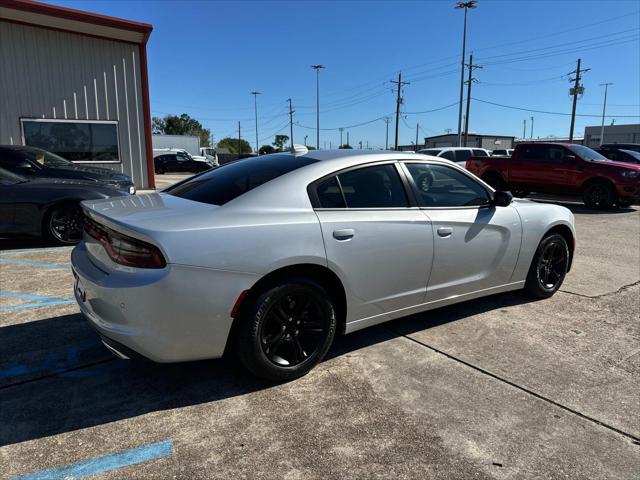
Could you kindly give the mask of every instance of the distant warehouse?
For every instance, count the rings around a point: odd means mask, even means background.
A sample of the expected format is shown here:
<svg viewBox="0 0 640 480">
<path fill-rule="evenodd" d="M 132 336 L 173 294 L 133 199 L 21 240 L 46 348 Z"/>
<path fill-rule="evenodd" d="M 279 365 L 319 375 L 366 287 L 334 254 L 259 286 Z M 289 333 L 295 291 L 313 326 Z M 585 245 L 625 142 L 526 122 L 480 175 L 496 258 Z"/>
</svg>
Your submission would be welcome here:
<svg viewBox="0 0 640 480">
<path fill-rule="evenodd" d="M 501 149 L 508 149 L 513 148 L 515 137 L 502 135 L 487 135 L 483 134 L 469 133 L 467 138 L 467 142 L 466 146 L 476 148 L 483 148 L 488 150 Z M 433 136 L 424 138 L 424 143 L 416 147 L 415 145 L 403 145 L 399 146 L 398 150 L 418 150 L 427 148 L 446 147 L 458 146 L 458 136 L 454 133 Z M 462 140 L 464 147 L 464 134 Z"/>
<path fill-rule="evenodd" d="M 26 0 L 0 0 L 0 144 L 29 145 L 46 149 L 75 162 L 91 164 L 123 172 L 131 176 L 138 188 L 154 188 L 154 182 L 151 122 L 147 73 L 146 44 L 153 27 L 149 25 Z"/>
</svg>

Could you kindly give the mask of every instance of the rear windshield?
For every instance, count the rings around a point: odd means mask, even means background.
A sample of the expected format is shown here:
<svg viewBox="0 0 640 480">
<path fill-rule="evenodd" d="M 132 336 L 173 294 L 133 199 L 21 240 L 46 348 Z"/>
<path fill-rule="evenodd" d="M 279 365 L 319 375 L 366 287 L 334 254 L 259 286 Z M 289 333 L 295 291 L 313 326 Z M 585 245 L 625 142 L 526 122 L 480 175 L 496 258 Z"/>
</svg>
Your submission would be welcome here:
<svg viewBox="0 0 640 480">
<path fill-rule="evenodd" d="M 423 150 L 420 150 L 419 153 L 436 156 L 441 152 L 441 149 L 427 149 Z"/>
<path fill-rule="evenodd" d="M 280 176 L 297 169 L 318 161 L 304 156 L 295 156 L 288 154 L 274 154 L 240 160 L 209 171 L 165 190 L 167 194 L 199 202 L 215 205 L 222 205 L 263 184 Z"/>
</svg>

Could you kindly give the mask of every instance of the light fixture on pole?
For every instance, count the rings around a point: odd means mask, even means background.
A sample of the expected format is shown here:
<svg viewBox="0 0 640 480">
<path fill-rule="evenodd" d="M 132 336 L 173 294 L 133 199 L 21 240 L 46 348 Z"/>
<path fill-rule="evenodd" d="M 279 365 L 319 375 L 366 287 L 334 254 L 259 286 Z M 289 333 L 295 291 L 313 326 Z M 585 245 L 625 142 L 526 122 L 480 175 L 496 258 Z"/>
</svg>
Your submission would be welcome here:
<svg viewBox="0 0 640 480">
<path fill-rule="evenodd" d="M 462 110 L 464 90 L 464 77 L 465 67 L 466 45 L 467 17 L 467 10 L 476 8 L 477 4 L 477 0 L 470 0 L 468 1 L 461 1 L 457 2 L 455 8 L 458 9 L 464 9 L 463 45 L 462 50 L 460 90 L 459 103 L 458 128 L 457 135 L 457 146 L 461 146 L 462 136 Z"/>
<path fill-rule="evenodd" d="M 258 140 L 258 124 L 257 103 L 257 95 L 261 94 L 261 92 L 253 91 L 250 93 L 254 96 L 254 100 L 255 122 L 255 127 L 256 149 L 256 153 L 257 153 L 259 149 Z"/>
<path fill-rule="evenodd" d="M 320 147 L 320 139 L 319 131 L 320 133 L 319 120 L 319 73 L 320 69 L 326 68 L 320 64 L 316 64 L 311 66 L 316 72 L 316 76 L 317 110 L 317 138 L 316 147 L 319 151 Z"/>
</svg>

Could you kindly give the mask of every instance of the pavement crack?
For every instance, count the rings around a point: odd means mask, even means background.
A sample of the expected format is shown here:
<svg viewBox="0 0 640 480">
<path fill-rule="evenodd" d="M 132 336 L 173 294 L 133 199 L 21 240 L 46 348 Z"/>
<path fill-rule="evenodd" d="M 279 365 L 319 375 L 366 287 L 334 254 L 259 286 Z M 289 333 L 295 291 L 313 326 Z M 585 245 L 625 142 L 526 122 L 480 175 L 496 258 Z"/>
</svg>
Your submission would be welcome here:
<svg viewBox="0 0 640 480">
<path fill-rule="evenodd" d="M 385 327 L 394 334 L 395 334 L 420 345 L 448 358 L 475 370 L 494 379 L 506 384 L 547 403 L 579 417 L 592 423 L 629 438 L 635 444 L 640 444 L 640 437 L 631 434 L 590 416 L 556 401 L 521 385 L 472 363 L 455 356 L 428 344 L 404 334 L 391 328 Z M 639 281 L 629 286 L 637 285 Z"/>
<path fill-rule="evenodd" d="M 617 291 L 603 293 L 598 295 L 587 295 L 560 289 L 560 292 L 580 297 L 585 298 L 593 299 L 597 299 L 619 294 L 627 290 L 636 286 L 640 285 L 640 281 L 636 281 L 636 282 L 629 284 L 623 286 L 616 290 Z"/>
</svg>

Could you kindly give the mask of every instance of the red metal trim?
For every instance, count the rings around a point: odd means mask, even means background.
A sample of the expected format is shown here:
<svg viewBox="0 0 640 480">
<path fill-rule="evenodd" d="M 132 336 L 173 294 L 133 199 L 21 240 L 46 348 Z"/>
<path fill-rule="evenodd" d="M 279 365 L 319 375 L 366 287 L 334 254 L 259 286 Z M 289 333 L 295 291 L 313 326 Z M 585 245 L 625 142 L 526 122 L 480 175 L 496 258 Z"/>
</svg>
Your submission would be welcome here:
<svg viewBox="0 0 640 480">
<path fill-rule="evenodd" d="M 147 159 L 148 188 L 155 189 L 155 171 L 153 157 L 152 134 L 151 120 L 150 101 L 148 75 L 148 68 L 146 52 L 146 41 L 145 44 L 139 45 L 139 51 L 142 93 L 143 112 L 144 118 L 145 147 Z"/>
<path fill-rule="evenodd" d="M 145 35 L 145 42 L 153 28 L 152 25 L 113 17 L 69 8 L 51 5 L 31 0 L 0 0 L 0 7 L 10 8 L 12 9 L 61 18 L 97 25 L 138 32 Z"/>
</svg>

